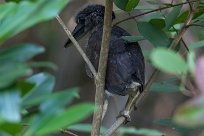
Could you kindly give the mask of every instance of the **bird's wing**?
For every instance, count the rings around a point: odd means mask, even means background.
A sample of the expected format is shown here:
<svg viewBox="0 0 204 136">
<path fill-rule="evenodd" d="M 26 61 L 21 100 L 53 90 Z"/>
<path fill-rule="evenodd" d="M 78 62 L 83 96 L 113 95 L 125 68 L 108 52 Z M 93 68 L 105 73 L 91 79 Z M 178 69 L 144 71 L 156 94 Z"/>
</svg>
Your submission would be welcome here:
<svg viewBox="0 0 204 136">
<path fill-rule="evenodd" d="M 139 83 L 142 87 L 144 84 L 144 69 L 145 67 L 144 62 L 144 58 L 141 50 L 138 44 L 127 44 L 124 40 L 118 39 L 114 40 L 116 41 L 111 41 L 110 47 L 108 64 L 106 76 L 106 87 L 108 91 L 117 94 L 121 95 L 125 95 L 128 93 L 128 89 L 131 83 L 134 82 Z"/>
</svg>

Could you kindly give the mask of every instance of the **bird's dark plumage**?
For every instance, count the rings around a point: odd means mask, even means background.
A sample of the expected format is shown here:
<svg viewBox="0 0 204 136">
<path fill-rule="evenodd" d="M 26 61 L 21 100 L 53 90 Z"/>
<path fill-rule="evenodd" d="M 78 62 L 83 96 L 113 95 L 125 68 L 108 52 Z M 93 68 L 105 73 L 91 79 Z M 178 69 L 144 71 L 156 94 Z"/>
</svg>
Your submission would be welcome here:
<svg viewBox="0 0 204 136">
<path fill-rule="evenodd" d="M 107 67 L 106 76 L 105 89 L 111 93 L 118 94 L 123 96 L 128 94 L 128 90 L 132 83 L 140 83 L 141 92 L 145 81 L 144 70 L 145 67 L 144 62 L 144 58 L 141 49 L 137 43 L 129 43 L 124 40 L 121 36 L 129 36 L 130 34 L 120 27 L 114 26 L 111 31 L 110 46 Z M 84 32 L 85 31 L 90 31 L 90 36 L 88 40 L 88 44 L 86 48 L 86 53 L 88 57 L 94 66 L 97 71 L 98 68 L 102 38 L 103 30 L 103 25 L 104 13 L 105 9 L 104 6 L 98 5 L 92 5 L 87 7 L 78 13 L 76 17 L 76 21 L 77 25 L 81 25 Z M 86 71 L 88 75 L 92 77 L 92 74 L 89 68 L 86 65 Z M 113 20 L 115 17 L 114 12 L 113 14 Z"/>
</svg>

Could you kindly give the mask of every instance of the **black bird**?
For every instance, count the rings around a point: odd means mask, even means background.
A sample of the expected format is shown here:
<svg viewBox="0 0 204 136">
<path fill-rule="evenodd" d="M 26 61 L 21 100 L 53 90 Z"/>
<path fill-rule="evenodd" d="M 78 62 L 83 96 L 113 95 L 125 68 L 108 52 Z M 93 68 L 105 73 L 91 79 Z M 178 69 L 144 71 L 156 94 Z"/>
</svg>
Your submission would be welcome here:
<svg viewBox="0 0 204 136">
<path fill-rule="evenodd" d="M 145 83 L 144 58 L 140 46 L 136 43 L 129 43 L 122 38 L 122 36 L 130 36 L 130 34 L 123 29 L 117 26 L 112 27 L 110 42 L 110 46 L 108 58 L 106 75 L 105 84 L 105 89 L 110 93 L 124 96 L 128 94 L 130 89 L 136 90 L 138 89 L 140 93 L 143 91 L 144 81 Z M 77 24 L 75 28 L 72 33 L 75 38 L 78 38 L 89 32 L 90 36 L 88 40 L 88 44 L 86 47 L 86 53 L 96 70 L 98 69 L 99 60 L 103 31 L 103 27 L 105 7 L 101 5 L 89 5 L 77 14 L 75 20 Z M 93 75 L 87 65 L 86 70 L 88 76 L 93 77 Z M 64 46 L 67 47 L 71 42 L 69 39 Z M 112 16 L 115 20 L 115 15 L 113 11 Z"/>
</svg>

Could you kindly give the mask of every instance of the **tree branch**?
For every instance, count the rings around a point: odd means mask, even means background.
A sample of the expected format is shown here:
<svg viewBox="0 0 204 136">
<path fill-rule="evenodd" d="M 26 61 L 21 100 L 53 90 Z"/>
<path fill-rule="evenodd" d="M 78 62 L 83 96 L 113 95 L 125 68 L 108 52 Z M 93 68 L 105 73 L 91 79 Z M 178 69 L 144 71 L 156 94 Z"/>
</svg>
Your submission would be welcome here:
<svg viewBox="0 0 204 136">
<path fill-rule="evenodd" d="M 105 7 L 104 25 L 103 30 L 103 35 L 101 48 L 100 55 L 99 64 L 98 73 L 95 79 L 96 89 L 95 100 L 95 104 L 97 108 L 97 109 L 94 113 L 92 125 L 93 126 L 92 129 L 91 136 L 99 136 L 100 134 L 100 130 L 102 118 L 103 109 L 104 99 L 104 90 L 106 71 L 108 57 L 109 47 L 110 38 L 111 34 L 112 18 L 113 0 L 106 0 Z"/>
<path fill-rule="evenodd" d="M 114 24 L 114 26 L 119 24 L 125 21 L 139 17 L 144 15 L 158 11 L 163 10 L 177 6 L 191 3 L 198 2 L 198 0 L 192 0 L 192 1 L 181 3 L 169 6 L 163 7 L 153 10 L 142 13 L 138 15 L 132 16 L 122 20 Z"/>
<path fill-rule="evenodd" d="M 85 53 L 82 49 L 79 44 L 72 35 L 71 33 L 66 26 L 58 14 L 56 17 L 56 18 L 61 26 L 62 26 L 67 35 L 74 45 L 80 54 L 83 58 L 84 60 L 87 64 L 91 71 L 94 76 L 95 78 L 97 74 L 97 73 L 94 67 L 89 59 Z"/>
<path fill-rule="evenodd" d="M 178 34 L 172 42 L 169 48 L 170 49 L 175 49 L 180 41 L 183 35 L 186 31 L 187 30 L 186 26 L 188 26 L 192 20 L 193 18 L 194 12 L 198 5 L 199 1 L 194 5 L 196 6 L 192 6 L 189 1 L 188 3 L 191 5 L 190 8 L 192 7 L 192 11 L 191 9 L 190 14 L 184 24 L 180 31 L 179 30 Z M 145 97 L 148 91 L 154 80 L 157 76 L 159 74 L 159 70 L 155 69 L 153 73 L 148 81 L 145 86 L 144 92 L 137 98 L 135 103 L 136 105 L 137 107 L 139 103 L 144 97 Z M 119 117 L 115 122 L 107 131 L 108 132 L 105 132 L 103 136 L 110 136 L 123 124 L 126 120 L 127 119 L 123 117 Z M 134 106 L 133 104 L 132 107 Z"/>
</svg>

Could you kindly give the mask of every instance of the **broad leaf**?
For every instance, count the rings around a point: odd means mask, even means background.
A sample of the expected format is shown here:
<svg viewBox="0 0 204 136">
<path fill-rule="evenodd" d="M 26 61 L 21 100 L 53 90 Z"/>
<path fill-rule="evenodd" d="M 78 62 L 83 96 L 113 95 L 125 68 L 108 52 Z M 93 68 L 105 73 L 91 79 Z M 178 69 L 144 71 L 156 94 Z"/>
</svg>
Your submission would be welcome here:
<svg viewBox="0 0 204 136">
<path fill-rule="evenodd" d="M 185 62 L 183 58 L 177 53 L 170 50 L 165 49 L 161 48 L 156 48 L 158 49 L 153 50 L 150 57 L 151 60 L 153 65 L 157 68 L 165 72 L 175 74 L 186 74 L 188 71 L 188 66 Z"/>
<path fill-rule="evenodd" d="M 7 87 L 7 86 L 12 84 L 16 79 L 22 76 L 24 76 L 28 75 L 32 73 L 31 69 L 29 68 L 24 64 L 19 63 L 15 62 L 3 62 L 5 63 L 0 63 L 1 67 L 0 68 L 0 88 L 2 88 Z"/>
<path fill-rule="evenodd" d="M 57 112 L 62 110 L 66 104 L 68 104 L 74 99 L 72 98 L 79 97 L 78 95 L 78 91 L 80 91 L 76 88 L 73 88 L 73 89 L 62 91 L 49 95 L 49 97 L 43 100 L 47 100 L 40 105 L 40 109 L 41 111 L 46 113 L 47 112 Z M 39 99 L 38 97 L 37 99 Z M 56 108 L 53 108 L 54 107 Z"/>
<path fill-rule="evenodd" d="M 179 87 L 177 78 L 173 77 L 169 78 L 163 80 L 159 82 L 155 82 L 151 85 L 150 90 L 150 91 L 155 92 L 178 92 L 180 89 L 180 85 Z"/>
<path fill-rule="evenodd" d="M 0 42 L 2 42 L 22 31 L 40 22 L 44 21 L 49 20 L 55 17 L 66 4 L 69 1 L 65 0 L 39 0 L 35 2 L 25 1 L 23 1 L 19 3 L 11 3 L 13 2 L 5 3 L 0 5 L 0 21 L 1 19 L 0 26 Z"/>
<path fill-rule="evenodd" d="M 92 124 L 74 124 L 76 125 L 72 125 L 67 128 L 67 129 L 75 131 L 82 132 L 90 133 L 92 129 Z M 104 133 L 107 129 L 103 127 L 101 127 L 100 130 L 101 133 Z"/>
<path fill-rule="evenodd" d="M 172 27 L 176 20 L 178 15 L 179 15 L 182 7 L 182 5 L 174 7 L 172 11 L 167 15 L 166 19 L 165 23 L 166 21 L 166 28 L 165 26 L 164 30 L 167 31 Z"/>
<path fill-rule="evenodd" d="M 32 101 L 39 97 L 43 96 L 44 95 L 50 94 L 52 92 L 55 82 L 55 80 L 53 76 L 49 74 L 45 73 L 42 73 L 35 75 L 29 78 L 27 81 L 35 84 L 35 85 L 30 92 L 23 97 L 23 103 L 25 107 L 27 105 L 28 107 L 27 103 L 32 103 Z"/>
<path fill-rule="evenodd" d="M 30 59 L 34 56 L 43 52 L 44 52 L 44 48 L 33 44 L 18 44 L 20 45 L 16 45 L 5 49 L 0 50 L 0 62 L 4 62 L 9 60 L 10 61 L 17 61 L 22 62 L 26 61 Z"/>
<path fill-rule="evenodd" d="M 0 117 L 1 117 L 5 120 L 9 122 L 20 122 L 21 118 L 20 111 L 20 105 L 21 103 L 20 98 L 20 94 L 18 89 L 14 88 L 12 89 L 11 89 L 3 91 L 0 92 Z"/>
<path fill-rule="evenodd" d="M 146 22 L 138 22 L 138 29 L 141 35 L 143 36 L 156 47 L 168 47 L 170 45 L 170 41 L 166 34 L 160 29 L 157 27 L 156 27 L 150 23 Z"/>
<path fill-rule="evenodd" d="M 132 10 L 138 5 L 139 1 L 140 0 L 114 0 L 114 2 L 117 6 L 119 8 L 126 11 L 131 11 Z"/>
<path fill-rule="evenodd" d="M 63 128 L 68 127 L 68 126 L 78 122 L 87 117 L 92 111 L 93 113 L 94 106 L 91 104 L 85 103 L 83 104 L 79 104 L 71 107 L 63 112 L 56 115 L 52 115 L 49 113 L 45 113 L 42 115 L 38 117 L 32 122 L 31 126 L 26 133 L 26 136 L 33 135 L 45 135 L 51 133 L 56 132 Z"/>
</svg>

